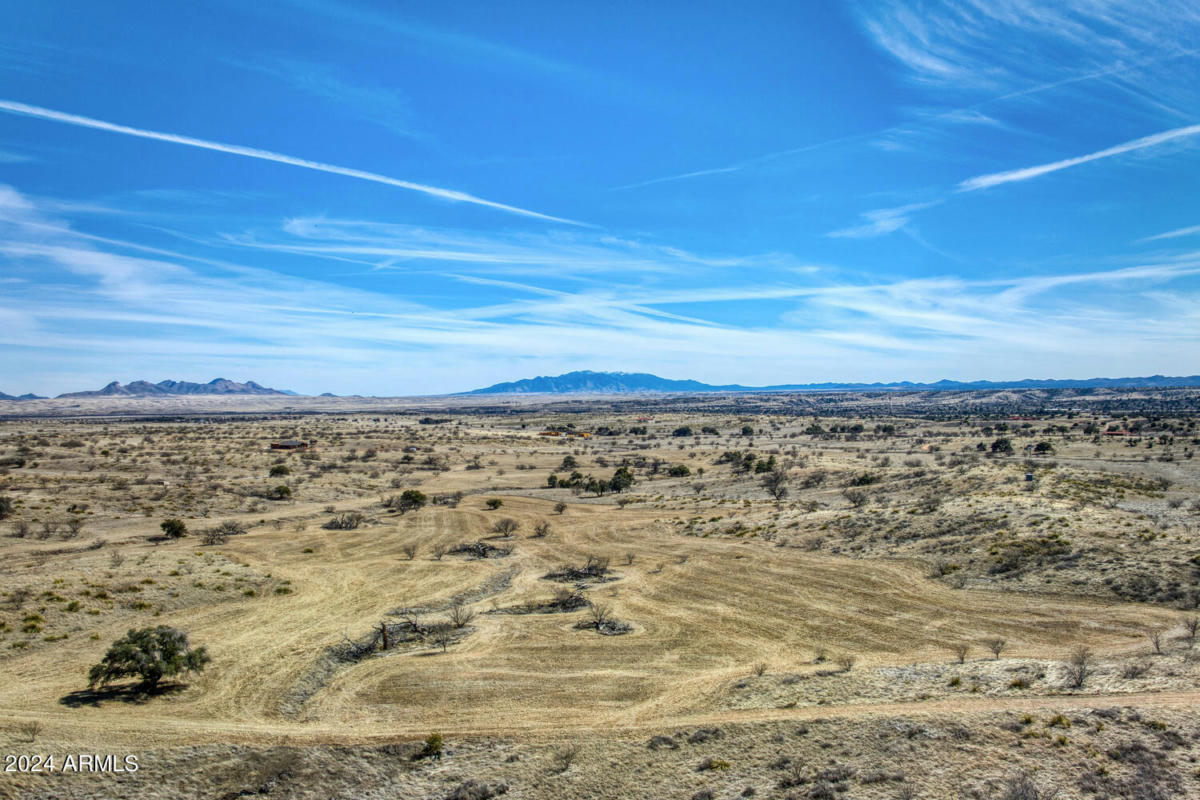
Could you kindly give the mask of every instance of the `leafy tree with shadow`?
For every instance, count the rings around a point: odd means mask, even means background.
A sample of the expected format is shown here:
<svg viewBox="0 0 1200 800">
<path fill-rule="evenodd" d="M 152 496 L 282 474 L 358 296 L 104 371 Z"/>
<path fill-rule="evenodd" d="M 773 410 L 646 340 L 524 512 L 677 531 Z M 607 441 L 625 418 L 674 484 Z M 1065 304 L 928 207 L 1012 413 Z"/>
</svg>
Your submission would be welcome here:
<svg viewBox="0 0 1200 800">
<path fill-rule="evenodd" d="M 88 670 L 89 688 L 102 687 L 120 678 L 139 677 L 146 688 L 153 690 L 163 678 L 187 672 L 200 672 L 211 659 L 204 647 L 190 648 L 186 633 L 167 626 L 158 626 L 152 628 L 132 629 L 111 645 L 102 660 Z"/>
<path fill-rule="evenodd" d="M 423 492 L 415 489 L 408 489 L 401 493 L 397 507 L 401 514 L 411 510 L 418 510 L 427 504 L 428 498 Z"/>
<path fill-rule="evenodd" d="M 611 490 L 618 493 L 631 487 L 635 480 L 633 475 L 628 467 L 622 466 L 617 469 L 609 483 Z"/>
</svg>

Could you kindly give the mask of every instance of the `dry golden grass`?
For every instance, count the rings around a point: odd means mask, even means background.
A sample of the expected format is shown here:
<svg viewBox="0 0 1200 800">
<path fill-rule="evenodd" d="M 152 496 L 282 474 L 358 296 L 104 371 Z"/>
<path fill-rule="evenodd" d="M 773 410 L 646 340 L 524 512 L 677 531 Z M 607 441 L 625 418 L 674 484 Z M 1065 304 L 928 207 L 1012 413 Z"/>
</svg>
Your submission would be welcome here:
<svg viewBox="0 0 1200 800">
<path fill-rule="evenodd" d="M 99 628 L 101 642 L 76 639 L 5 660 L 0 705 L 8 715 L 48 717 L 81 731 L 130 731 L 139 741 L 300 734 L 333 740 L 428 732 L 504 733 L 662 726 L 703 721 L 727 683 L 763 660 L 774 670 L 805 670 L 819 651 L 857 655 L 857 668 L 943 658 L 946 643 L 1002 636 L 1010 642 L 1007 655 L 1056 657 L 1083 642 L 1104 653 L 1140 647 L 1144 626 L 1174 620 L 1161 609 L 1011 593 L 955 590 L 925 578 L 917 566 L 902 563 L 834 558 L 760 544 L 673 534 L 652 512 L 579 505 L 557 518 L 548 502 L 508 496 L 502 512 L 523 523 L 511 558 L 476 561 L 450 555 L 437 562 L 429 554 L 434 543 L 454 544 L 484 536 L 497 512 L 483 512 L 476 497 L 456 509 L 429 508 L 354 531 L 259 530 L 218 549 L 233 559 L 291 582 L 292 594 L 235 600 L 163 614 L 153 622 L 178 626 L 211 649 L 215 661 L 182 695 L 141 705 L 107 702 L 98 708 L 64 709 L 57 700 L 80 687 L 84 672 L 127 622 Z M 282 714 L 280 705 L 322 652 L 345 632 L 359 636 L 397 607 L 436 606 L 514 567 L 520 570 L 508 588 L 476 605 L 482 610 L 550 596 L 552 584 L 540 577 L 563 562 L 581 563 L 589 553 L 612 556 L 619 579 L 588 590 L 636 628 L 630 635 L 607 637 L 571 627 L 583 614 L 480 614 L 472 624 L 478 630 L 443 654 L 432 645 L 383 653 L 343 669 L 307 702 L 297 720 Z M 553 518 L 556 531 L 546 539 L 526 538 L 536 519 Z M 407 561 L 400 548 L 409 540 L 421 543 L 425 551 Z M 158 551 L 187 553 L 194 543 L 158 545 Z M 635 554 L 633 565 L 623 565 L 625 552 Z"/>
<path fill-rule="evenodd" d="M 775 507 L 752 476 L 738 477 L 713 462 L 723 450 L 746 446 L 741 439 L 674 440 L 668 432 L 687 417 L 656 420 L 659 439 L 550 443 L 536 436 L 546 419 L 468 418 L 464 426 L 417 426 L 411 419 L 353 417 L 235 422 L 212 426 L 226 438 L 207 445 L 197 427 L 160 426 L 148 446 L 137 423 L 95 423 L 55 429 L 53 422 L 10 423 L 8 437 L 43 436 L 38 462 L 5 478 L 27 517 L 86 498 L 91 512 L 86 532 L 77 540 L 0 539 L 0 589 L 33 588 L 23 609 L 0 610 L 0 618 L 17 622 L 31 609 L 46 607 L 47 631 L 71 634 L 53 642 L 11 631 L 0 644 L 0 717 L 42 721 L 60 744 L 150 747 L 204 743 L 355 743 L 410 738 L 426 734 L 511 736 L 548 743 L 560 735 L 643 736 L 648 730 L 826 717 L 889 716 L 916 710 L 981 714 L 1025 707 L 1031 695 L 971 696 L 946 692 L 911 703 L 846 699 L 832 705 L 730 704 L 731 688 L 761 662 L 771 674 L 815 675 L 850 655 L 854 668 L 834 679 L 850 686 L 873 669 L 950 660 L 949 645 L 1005 638 L 1004 658 L 1058 660 L 1082 644 L 1109 660 L 1145 650 L 1145 629 L 1173 627 L 1181 614 L 1169 608 L 1070 594 L 1062 584 L 958 589 L 928 576 L 935 551 L 878 537 L 840 538 L 838 521 L 932 525 L 934 517 L 907 513 L 915 498 L 898 491 L 858 513 L 840 492 L 846 477 L 872 468 L 903 481 L 912 467 L 877 467 L 868 457 L 914 458 L 935 472 L 934 452 L 908 441 L 796 440 L 807 421 L 786 420 L 756 437 L 755 450 L 806 459 L 796 474 L 829 468 L 836 477 Z M 110 700 L 74 708 L 59 701 L 84 687 L 86 670 L 126 628 L 151 624 L 175 625 L 209 648 L 214 660 L 181 691 L 136 704 Z M 466 594 L 477 614 L 464 637 L 443 651 L 432 641 L 374 654 L 356 663 L 326 668 L 326 648 L 366 634 L 398 608 L 424 607 L 426 623 L 444 619 L 450 599 Z M 997 462 L 937 473 L 959 493 L 946 501 L 958 520 L 977 514 L 1069 509 L 1074 500 L 1027 492 L 1009 479 L 1022 468 Z M 564 564 L 581 565 L 590 554 L 609 558 L 614 581 L 592 584 L 584 594 L 634 626 L 628 635 L 604 636 L 574 627 L 587 614 L 488 613 L 550 598 L 557 584 L 542 577 Z M 657 458 L 707 473 L 675 480 L 639 468 L 633 505 L 544 489 L 546 475 L 574 452 L 584 471 L 605 476 L 623 458 Z M 84 600 L 102 614 L 69 616 L 44 591 L 75 599 L 84 581 L 111 586 L 153 577 L 152 609 Z M 155 543 L 148 541 L 164 515 L 184 515 L 193 533 L 227 518 L 245 523 L 251 531 L 216 547 L 201 547 L 197 538 Z M 275 503 L 216 489 L 190 498 L 184 490 L 208 480 L 229 487 L 274 485 L 266 469 L 281 458 L 291 466 L 295 500 Z M 433 551 L 486 537 L 501 516 L 521 523 L 507 558 L 475 560 Z M 431 495 L 467 491 L 457 508 L 438 504 L 399 516 L 383 510 L 379 499 L 410 485 Z M 265 442 L 301 427 L 319 438 L 318 462 L 262 451 Z M 1073 536 L 1107 536 L 1119 511 L 1093 505 L 1079 513 Z M 1200 697 L 1177 688 L 1153 696 L 1134 688 L 1119 701 L 1181 708 Z M 326 506 L 365 513 L 367 522 L 356 530 L 325 530 Z M 1046 680 L 1031 693 L 1044 708 L 1080 703 Z M 818 532 L 842 548 L 785 546 L 784 539 Z M 117 492 L 95 479 L 105 472 L 148 479 Z M 1184 529 L 1168 527 L 1156 547 L 1189 547 Z M 1115 448 L 1105 442 L 1108 466 L 1146 470 Z M 447 470 L 418 470 L 429 448 L 446 459 Z M 964 541 L 957 552 L 987 560 L 987 546 Z M 1092 443 L 1078 443 L 1070 458 L 1094 460 Z M 975 440 L 955 432 L 942 440 L 948 450 Z M 95 536 L 107 541 L 100 549 L 62 553 L 85 545 Z M 541 520 L 553 526 L 549 537 L 530 537 Z M 1194 480 L 1191 462 L 1168 465 Z M 62 448 L 67 437 L 84 439 L 86 448 Z M 936 424 L 914 420 L 911 437 Z M 401 461 L 405 446 L 420 446 L 413 460 Z M 738 430 L 740 420 L 720 419 L 723 430 Z M 486 510 L 487 497 L 504 501 L 500 510 Z M 349 458 L 376 447 L 375 459 Z"/>
</svg>

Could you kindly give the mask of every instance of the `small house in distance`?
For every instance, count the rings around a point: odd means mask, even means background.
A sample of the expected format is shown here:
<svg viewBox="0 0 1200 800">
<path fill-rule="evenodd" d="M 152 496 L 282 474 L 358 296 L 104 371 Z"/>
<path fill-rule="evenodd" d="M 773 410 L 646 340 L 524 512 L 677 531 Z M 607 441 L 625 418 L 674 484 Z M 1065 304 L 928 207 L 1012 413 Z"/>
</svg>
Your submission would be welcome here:
<svg viewBox="0 0 1200 800">
<path fill-rule="evenodd" d="M 271 450 L 298 451 L 303 451 L 309 449 L 309 443 L 301 440 L 284 440 L 279 442 L 273 442 L 269 445 Z"/>
</svg>

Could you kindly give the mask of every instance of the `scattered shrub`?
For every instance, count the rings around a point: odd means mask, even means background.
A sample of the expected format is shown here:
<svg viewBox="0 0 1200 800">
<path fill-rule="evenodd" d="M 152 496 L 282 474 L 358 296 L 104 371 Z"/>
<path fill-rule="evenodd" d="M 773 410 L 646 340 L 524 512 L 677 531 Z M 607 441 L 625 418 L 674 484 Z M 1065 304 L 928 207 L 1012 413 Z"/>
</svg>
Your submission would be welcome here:
<svg viewBox="0 0 1200 800">
<path fill-rule="evenodd" d="M 552 768 L 554 772 L 560 773 L 567 771 L 579 756 L 579 748 L 577 744 L 570 743 L 554 751 L 552 755 Z"/>
<path fill-rule="evenodd" d="M 422 759 L 431 758 L 440 760 L 442 754 L 444 742 L 441 734 L 436 732 L 428 735 L 424 741 L 423 748 L 415 756 L 416 759 Z"/>
<path fill-rule="evenodd" d="M 508 785 L 502 782 L 492 785 L 469 779 L 456 787 L 446 796 L 445 800 L 491 800 L 508 792 Z"/>
<path fill-rule="evenodd" d="M 357 529 L 365 520 L 365 516 L 360 512 L 348 512 L 334 516 L 323 525 L 322 528 L 333 530 L 350 530 Z"/>
</svg>

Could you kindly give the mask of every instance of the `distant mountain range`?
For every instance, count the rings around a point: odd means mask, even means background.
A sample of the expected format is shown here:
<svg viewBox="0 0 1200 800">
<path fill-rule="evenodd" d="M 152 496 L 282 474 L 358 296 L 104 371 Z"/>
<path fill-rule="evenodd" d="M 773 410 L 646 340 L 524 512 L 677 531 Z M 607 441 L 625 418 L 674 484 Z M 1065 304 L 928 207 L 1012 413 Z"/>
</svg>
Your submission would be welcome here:
<svg viewBox="0 0 1200 800">
<path fill-rule="evenodd" d="M 714 385 L 692 380 L 667 379 L 648 373 L 600 372 L 586 370 L 500 383 L 457 395 L 548 394 L 605 394 L 782 392 L 940 390 L 949 391 L 1021 389 L 1118 388 L 1177 388 L 1200 387 L 1200 375 L 1177 377 L 1157 375 L 1145 377 L 1070 379 L 1028 379 L 1012 381 L 976 381 L 966 382 L 943 380 L 932 383 L 899 382 L 883 383 L 834 383 L 784 384 L 754 387 L 736 384 Z M 204 395 L 253 395 L 298 396 L 296 392 L 265 387 L 253 381 L 239 382 L 218 378 L 207 383 L 167 380 L 156 383 L 140 380 L 124 385 L 114 380 L 99 390 L 63 393 L 58 398 L 115 397 L 158 397 Z M 11 395 L 0 392 L 0 401 L 27 401 L 47 398 L 33 394 Z M 320 397 L 336 397 L 330 393 L 323 393 Z"/>
<path fill-rule="evenodd" d="M 557 376 L 541 376 L 534 378 L 496 384 L 492 386 L 467 392 L 462 394 L 589 393 L 699 392 L 726 391 L 745 391 L 747 387 L 731 385 L 727 386 L 715 386 L 692 380 L 672 380 L 645 373 L 577 371 Z"/>
<path fill-rule="evenodd" d="M 1030 379 L 1011 381 L 978 381 L 964 382 L 944 380 L 932 383 L 897 382 L 889 383 L 832 383 L 788 384 L 754 387 L 734 384 L 726 385 L 712 385 L 692 380 L 672 380 L 645 373 L 576 371 L 557 376 L 546 376 L 501 383 L 460 394 L 570 394 L 575 393 L 606 394 L 655 393 L 832 391 L 937 390 L 1061 389 L 1066 388 L 1157 388 L 1200 387 L 1200 375 L 1181 377 L 1156 376 L 1121 378 L 1099 378 L 1076 380 Z"/>
<path fill-rule="evenodd" d="M 140 380 L 124 385 L 116 381 L 111 382 L 99 390 L 65 393 L 57 396 L 61 398 L 104 397 L 142 397 L 198 395 L 280 395 L 295 396 L 295 392 L 264 387 L 253 381 L 241 383 L 222 378 L 217 378 L 207 383 L 167 380 L 156 383 Z M 0 392 L 0 400 L 24 400 L 47 399 L 33 394 L 13 396 Z"/>
</svg>

